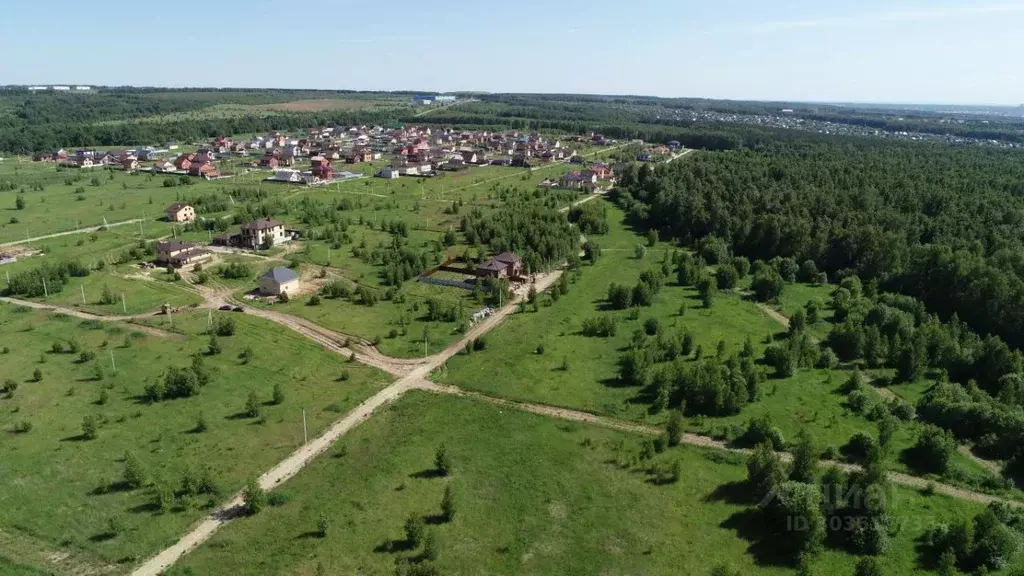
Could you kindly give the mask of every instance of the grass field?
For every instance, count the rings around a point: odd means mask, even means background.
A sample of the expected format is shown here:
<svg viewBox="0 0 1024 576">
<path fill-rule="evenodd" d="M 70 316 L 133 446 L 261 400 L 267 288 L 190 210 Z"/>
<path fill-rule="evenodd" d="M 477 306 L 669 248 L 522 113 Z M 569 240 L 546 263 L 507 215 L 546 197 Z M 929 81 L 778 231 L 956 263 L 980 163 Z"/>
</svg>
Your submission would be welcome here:
<svg viewBox="0 0 1024 576">
<path fill-rule="evenodd" d="M 650 414 L 651 394 L 640 388 L 623 386 L 619 379 L 619 357 L 647 318 L 658 318 L 663 330 L 671 333 L 688 330 L 706 357 L 714 354 L 719 340 L 725 340 L 727 353 L 738 352 L 749 335 L 759 359 L 763 354 L 765 337 L 778 336 L 784 329 L 751 302 L 734 293 L 719 292 L 711 309 L 704 309 L 695 290 L 670 281 L 654 299 L 653 307 L 643 308 L 634 320 L 627 311 L 605 310 L 608 283 L 634 284 L 642 271 L 661 264 L 665 247 L 651 247 L 642 261 L 635 258 L 632 249 L 620 248 L 604 249 L 606 237 L 612 246 L 634 246 L 641 239 L 624 227 L 621 211 L 609 205 L 610 234 L 591 238 L 605 250 L 596 265 L 583 267 L 581 280 L 570 286 L 569 294 L 552 305 L 513 316 L 487 336 L 487 351 L 453 357 L 435 376 L 439 381 L 513 400 L 544 403 L 657 425 L 664 423 L 665 413 Z M 841 370 L 798 370 L 794 376 L 786 379 L 768 378 L 762 385 L 763 397 L 734 416 L 718 418 L 694 417 L 687 420 L 688 430 L 704 434 L 723 435 L 730 426 L 744 426 L 751 417 L 768 414 L 787 439 L 793 439 L 801 428 L 807 428 L 821 447 L 841 448 L 858 430 L 877 436 L 877 424 L 845 407 L 846 395 L 839 390 L 851 372 Z M 580 332 L 583 320 L 608 314 L 617 318 L 617 334 L 611 338 L 586 337 Z M 826 291 L 827 287 L 787 285 L 781 306 L 784 311 Z M 903 425 L 892 442 L 897 452 L 915 443 L 919 425 L 915 422 Z M 958 466 L 983 478 L 992 475 L 984 467 L 957 453 L 951 460 Z M 816 328 L 827 334 L 829 324 L 821 321 Z M 688 310 L 680 317 L 678 308 L 685 302 Z M 541 344 L 545 352 L 536 353 Z"/>
<path fill-rule="evenodd" d="M 636 452 L 640 437 L 509 410 L 469 399 L 433 396 L 415 391 L 341 440 L 330 457 L 321 458 L 279 490 L 288 495 L 286 504 L 237 521 L 188 556 L 171 574 L 393 574 L 396 557 L 416 558 L 422 551 L 404 549 L 403 523 L 411 515 L 425 517 L 439 544 L 438 567 L 443 574 L 708 574 L 716 564 L 729 563 L 743 574 L 770 575 L 794 574 L 793 568 L 765 564 L 756 552 L 763 547 L 748 539 L 746 505 L 722 496 L 746 476 L 743 458 L 727 458 L 695 448 L 677 448 L 657 457 L 657 465 L 679 459 L 684 471 L 680 483 L 657 486 L 643 470 L 616 465 Z M 976 505 L 899 489 L 894 493 L 893 506 L 902 528 L 894 538 L 891 553 L 881 559 L 887 574 L 927 574 L 915 566 L 914 541 L 929 524 L 976 514 Z M 849 576 L 857 559 L 840 551 L 828 550 L 815 562 L 816 575 Z M 443 442 L 454 460 L 454 474 L 448 478 L 434 477 L 434 450 Z M 440 521 L 440 504 L 445 485 L 452 485 L 458 506 L 453 521 Z M 322 513 L 331 524 L 326 539 L 317 535 L 317 520 Z"/>
<path fill-rule="evenodd" d="M 219 338 L 223 353 L 204 358 L 212 378 L 196 397 L 146 404 L 141 398 L 146 384 L 161 378 L 168 367 L 188 367 L 191 355 L 207 348 L 207 314 L 177 315 L 175 327 L 192 337 L 170 340 L 134 333 L 130 326 L 105 325 L 2 305 L 0 309 L 0 344 L 8 353 L 0 355 L 5 375 L 19 384 L 12 396 L 0 399 L 0 486 L 0 532 L 14 539 L 0 538 L 0 556 L 20 558 L 17 550 L 29 547 L 19 536 L 37 546 L 48 545 L 51 553 L 67 550 L 95 564 L 128 563 L 152 553 L 180 535 L 204 510 L 208 498 L 181 500 L 172 513 L 153 509 L 153 487 L 125 491 L 120 485 L 124 455 L 130 451 L 141 461 L 151 483 L 178 488 L 184 469 L 208 470 L 224 495 L 239 489 L 247 478 L 270 467 L 301 444 L 303 408 L 311 437 L 383 386 L 389 378 L 372 368 L 350 363 L 276 325 L 240 314 L 226 315 L 237 323 L 235 336 Z M 283 404 L 262 406 L 263 419 L 241 417 L 249 391 L 257 392 L 259 402 L 269 403 L 275 382 L 283 386 Z M 96 355 L 82 363 L 78 354 L 51 353 L 53 343 L 74 340 L 80 352 Z M 82 423 L 86 415 L 98 419 L 99 428 L 96 440 L 83 440 Z M 251 347 L 253 360 L 244 364 L 238 354 Z M 200 413 L 206 421 L 207 431 L 195 432 Z M 13 432 L 24 421 L 32 426 L 28 433 Z M 121 527 L 114 535 L 110 531 L 111 518 Z M 33 370 L 41 370 L 42 381 L 34 381 Z"/>
</svg>

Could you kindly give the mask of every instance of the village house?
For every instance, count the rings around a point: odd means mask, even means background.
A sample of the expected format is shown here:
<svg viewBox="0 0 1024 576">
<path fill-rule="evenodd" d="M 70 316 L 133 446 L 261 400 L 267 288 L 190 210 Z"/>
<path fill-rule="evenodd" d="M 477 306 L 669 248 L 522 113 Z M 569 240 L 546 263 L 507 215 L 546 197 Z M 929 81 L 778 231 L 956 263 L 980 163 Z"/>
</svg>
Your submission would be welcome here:
<svg viewBox="0 0 1024 576">
<path fill-rule="evenodd" d="M 168 161 L 163 161 L 155 164 L 152 168 L 153 172 L 162 172 L 164 173 L 169 172 L 173 172 L 177 169 L 174 164 Z"/>
<path fill-rule="evenodd" d="M 193 207 L 184 203 L 177 202 L 170 205 L 166 210 L 166 218 L 168 222 L 190 222 L 195 220 L 195 212 Z"/>
<path fill-rule="evenodd" d="M 241 227 L 242 244 L 247 247 L 254 249 L 267 248 L 281 244 L 290 240 L 285 231 L 283 224 L 273 219 L 258 219 Z"/>
<path fill-rule="evenodd" d="M 515 254 L 510 252 L 503 252 L 478 267 L 476 273 L 480 277 L 505 278 L 516 278 L 522 276 L 523 266 L 521 258 Z"/>
<path fill-rule="evenodd" d="M 391 167 L 385 167 L 376 174 L 377 177 L 388 179 L 398 179 L 401 175 L 401 171 L 399 168 Z"/>
<path fill-rule="evenodd" d="M 175 267 L 179 267 L 208 259 L 212 257 L 212 253 L 193 244 L 185 242 L 170 241 L 168 242 L 160 242 L 156 244 L 157 263 L 161 265 L 170 265 Z"/>
<path fill-rule="evenodd" d="M 146 161 L 154 160 L 157 155 L 157 151 L 154 147 L 150 146 L 141 146 L 136 148 L 135 153 L 136 158 L 141 160 Z"/>
<path fill-rule="evenodd" d="M 597 181 L 597 174 L 589 169 L 584 171 L 573 171 L 564 175 L 560 181 L 560 187 L 568 189 L 583 189 L 596 187 Z"/>
<path fill-rule="evenodd" d="M 130 157 L 122 161 L 122 166 L 126 172 L 133 172 L 138 171 L 139 167 L 139 161 L 133 157 Z"/>
<path fill-rule="evenodd" d="M 311 159 L 313 176 L 323 181 L 330 181 L 333 176 L 332 164 L 330 160 L 320 156 L 316 156 Z"/>
<path fill-rule="evenodd" d="M 205 162 L 193 162 L 188 169 L 189 174 L 192 176 L 204 177 L 209 179 L 213 178 L 217 178 L 221 175 L 215 164 L 209 160 Z"/>
<path fill-rule="evenodd" d="M 591 166 L 591 170 L 596 174 L 598 179 L 605 180 L 610 179 L 614 174 L 612 169 L 604 164 L 597 163 Z"/>
<path fill-rule="evenodd" d="M 291 295 L 297 291 L 299 287 L 299 277 L 296 272 L 288 268 L 282 267 L 275 267 L 270 270 L 259 279 L 259 291 L 262 296 L 279 296 L 283 294 Z"/>
<path fill-rule="evenodd" d="M 183 171 L 187 171 L 189 170 L 196 155 L 194 154 L 185 153 L 178 156 L 174 161 L 174 165 L 177 170 Z"/>
</svg>

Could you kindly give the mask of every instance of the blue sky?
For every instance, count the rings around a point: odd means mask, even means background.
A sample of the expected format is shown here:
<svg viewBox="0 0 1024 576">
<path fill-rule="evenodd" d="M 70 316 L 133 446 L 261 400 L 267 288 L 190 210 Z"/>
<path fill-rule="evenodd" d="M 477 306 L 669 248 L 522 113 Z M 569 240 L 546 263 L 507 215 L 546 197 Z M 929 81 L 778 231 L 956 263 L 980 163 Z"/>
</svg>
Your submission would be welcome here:
<svg viewBox="0 0 1024 576">
<path fill-rule="evenodd" d="M 0 28 L 0 84 L 73 83 L 120 85 L 277 87 L 281 88 L 463 90 L 637 94 L 720 98 L 829 101 L 1024 104 L 1024 1 L 882 0 L 765 2 L 761 0 L 605 0 L 419 1 L 357 2 L 350 0 L 219 0 L 203 3 L 131 2 L 120 7 L 70 0 L 14 1 L 5 6 Z"/>
</svg>

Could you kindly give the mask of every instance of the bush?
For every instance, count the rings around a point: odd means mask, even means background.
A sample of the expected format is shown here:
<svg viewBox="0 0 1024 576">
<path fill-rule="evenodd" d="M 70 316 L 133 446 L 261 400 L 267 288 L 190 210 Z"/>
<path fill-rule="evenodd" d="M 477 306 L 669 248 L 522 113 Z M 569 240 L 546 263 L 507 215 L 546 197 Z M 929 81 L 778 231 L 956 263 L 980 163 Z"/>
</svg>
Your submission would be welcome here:
<svg viewBox="0 0 1024 576">
<path fill-rule="evenodd" d="M 12 379 L 6 379 L 2 388 L 0 388 L 0 393 L 7 394 L 13 396 L 13 393 L 17 390 L 19 385 L 18 382 Z"/>
<path fill-rule="evenodd" d="M 775 450 L 782 450 L 785 446 L 784 438 L 779 429 L 773 426 L 771 418 L 767 413 L 759 417 L 752 418 L 748 423 L 746 431 L 741 439 L 741 443 L 750 446 L 754 446 L 766 442 Z"/>
<path fill-rule="evenodd" d="M 131 489 L 136 489 L 140 488 L 146 484 L 146 473 L 141 463 L 134 454 L 129 452 L 125 454 L 124 460 L 125 464 L 123 478 L 124 484 Z"/>
<path fill-rule="evenodd" d="M 265 508 L 268 502 L 267 494 L 260 485 L 256 478 L 251 478 L 247 484 L 243 492 L 243 497 L 244 507 L 247 514 L 252 515 L 258 514 L 261 510 Z"/>
<path fill-rule="evenodd" d="M 647 319 L 644 323 L 644 329 L 645 333 L 651 336 L 657 335 L 660 331 L 660 321 L 656 318 L 652 317 Z"/>
<path fill-rule="evenodd" d="M 957 443 L 951 432 L 942 429 L 933 425 L 925 425 L 920 432 L 917 441 L 907 454 L 907 464 L 920 473 L 930 473 L 943 474 L 948 470 L 950 458 L 957 447 Z"/>
<path fill-rule="evenodd" d="M 446 522 L 451 522 L 454 518 L 456 511 L 456 506 L 453 491 L 450 484 L 445 486 L 445 489 L 441 505 L 442 516 Z"/>
<path fill-rule="evenodd" d="M 442 443 L 435 452 L 435 470 L 442 476 L 450 476 L 453 471 L 453 463 L 445 444 Z"/>
<path fill-rule="evenodd" d="M 91 415 L 87 415 L 83 418 L 82 427 L 82 437 L 87 440 L 94 440 L 98 434 L 98 423 L 95 417 Z"/>
<path fill-rule="evenodd" d="M 245 406 L 244 415 L 250 418 L 255 418 L 260 416 L 260 403 L 257 395 L 255 391 L 250 391 L 247 397 Z"/>
<path fill-rule="evenodd" d="M 283 403 L 285 399 L 283 389 L 280 383 L 275 383 L 273 387 L 272 396 L 272 403 L 275 405 L 279 405 Z"/>
<path fill-rule="evenodd" d="M 581 326 L 581 331 L 584 336 L 593 337 L 614 337 L 617 332 L 617 326 L 615 318 L 609 315 L 603 315 L 595 317 L 584 319 Z"/>
<path fill-rule="evenodd" d="M 730 290 L 736 287 L 737 284 L 740 277 L 738 271 L 732 265 L 724 264 L 719 266 L 716 272 L 715 277 L 717 281 L 717 288 L 724 290 Z"/>
<path fill-rule="evenodd" d="M 14 426 L 12 431 L 16 434 L 25 434 L 31 431 L 32 427 L 32 423 L 26 420 L 21 420 Z"/>
<path fill-rule="evenodd" d="M 857 460 L 865 460 L 872 451 L 877 445 L 876 440 L 868 433 L 862 431 L 854 434 L 847 443 L 841 450 L 850 457 Z"/>
<path fill-rule="evenodd" d="M 317 294 L 315 294 L 311 296 L 307 302 L 307 305 L 312 306 L 319 306 L 321 303 L 321 297 Z"/>
<path fill-rule="evenodd" d="M 216 336 L 227 337 L 234 335 L 235 331 L 235 322 L 233 318 L 223 316 L 219 316 L 215 319 L 214 324 L 213 331 Z"/>
<path fill-rule="evenodd" d="M 222 353 L 222 348 L 216 336 L 211 336 L 208 345 L 206 353 L 211 356 L 214 355 L 218 355 Z"/>
<path fill-rule="evenodd" d="M 407 519 L 404 525 L 406 540 L 412 548 L 417 548 L 421 543 L 423 539 L 425 530 L 425 524 L 422 518 L 416 514 L 412 514 Z"/>
<path fill-rule="evenodd" d="M 320 538 L 326 538 L 328 535 L 330 527 L 330 523 L 328 519 L 325 514 L 321 512 L 318 518 L 317 523 L 317 533 Z"/>
<path fill-rule="evenodd" d="M 781 275 L 773 267 L 767 266 L 763 266 L 754 275 L 752 283 L 752 287 L 756 299 L 761 302 L 768 302 L 776 299 L 780 296 L 785 285 L 785 282 Z"/>
<path fill-rule="evenodd" d="M 33 371 L 33 381 L 37 383 L 42 381 L 43 377 L 43 373 L 42 373 L 41 369 L 37 368 Z"/>
</svg>

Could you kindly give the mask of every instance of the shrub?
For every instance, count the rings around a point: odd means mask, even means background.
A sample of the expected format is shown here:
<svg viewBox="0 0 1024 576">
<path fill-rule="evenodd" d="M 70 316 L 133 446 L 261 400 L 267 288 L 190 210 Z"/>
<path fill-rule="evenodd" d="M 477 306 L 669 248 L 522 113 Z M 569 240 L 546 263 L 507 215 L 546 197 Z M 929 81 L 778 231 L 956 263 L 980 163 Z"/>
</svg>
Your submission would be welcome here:
<svg viewBox="0 0 1024 576">
<path fill-rule="evenodd" d="M 31 431 L 33 425 L 27 420 L 20 420 L 13 428 L 13 432 L 16 434 L 25 434 Z"/>
<path fill-rule="evenodd" d="M 41 370 L 42 369 L 36 368 L 33 372 L 33 381 L 36 382 L 41 382 L 43 378 L 43 374 Z"/>
<path fill-rule="evenodd" d="M 590 318 L 584 319 L 581 326 L 581 331 L 584 336 L 593 337 L 614 337 L 617 332 L 617 324 L 614 317 L 607 315 L 603 315 Z"/>
<path fill-rule="evenodd" d="M 283 390 L 280 383 L 275 383 L 273 388 L 272 395 L 272 403 L 275 405 L 279 405 L 283 403 L 285 398 Z"/>
<path fill-rule="evenodd" d="M 254 357 L 254 350 L 250 347 L 246 347 L 239 355 L 238 357 L 242 364 L 247 364 L 251 362 Z"/>
<path fill-rule="evenodd" d="M 98 434 L 98 424 L 96 418 L 91 415 L 87 415 L 83 418 L 82 427 L 82 437 L 87 440 L 92 440 L 96 438 Z"/>
<path fill-rule="evenodd" d="M 774 427 L 771 418 L 768 414 L 753 418 L 748 423 L 746 430 L 740 442 L 749 446 L 754 446 L 766 442 L 775 450 L 782 450 L 785 445 L 784 438 L 778 428 Z"/>
<path fill-rule="evenodd" d="M 425 526 L 423 519 L 417 515 L 413 514 L 408 517 L 405 523 L 404 527 L 407 541 L 412 548 L 418 547 L 422 541 L 424 536 Z"/>
<path fill-rule="evenodd" d="M 328 519 L 325 514 L 321 512 L 318 518 L 317 523 L 317 533 L 320 538 L 327 538 L 330 526 L 330 523 Z"/>
<path fill-rule="evenodd" d="M 207 351 L 206 350 L 207 355 L 218 355 L 222 353 L 222 348 L 216 336 L 211 336 L 208 344 Z"/>
<path fill-rule="evenodd" d="M 257 418 L 260 414 L 260 403 L 255 391 L 250 391 L 247 397 L 245 406 L 244 415 L 250 418 Z"/>
<path fill-rule="evenodd" d="M 6 379 L 2 388 L 0 388 L 0 393 L 11 395 L 17 390 L 19 385 L 18 382 L 12 379 Z"/>
<path fill-rule="evenodd" d="M 290 297 L 287 292 L 283 292 L 278 296 L 278 300 L 282 303 L 287 303 L 290 301 Z"/>
<path fill-rule="evenodd" d="M 852 458 L 859 460 L 865 460 L 877 444 L 875 439 L 868 433 L 862 431 L 854 434 L 843 448 L 842 451 Z"/>
<path fill-rule="evenodd" d="M 442 443 L 435 452 L 435 470 L 442 476 L 450 476 L 453 471 L 453 463 L 445 444 Z"/>
<path fill-rule="evenodd" d="M 124 484 L 131 489 L 136 489 L 140 488 L 146 484 L 146 473 L 141 463 L 134 454 L 129 452 L 125 454 L 124 461 L 125 463 L 123 477 Z"/>
<path fill-rule="evenodd" d="M 218 316 L 215 320 L 213 330 L 215 336 L 228 337 L 234 335 L 235 329 L 235 322 L 233 318 L 222 316 Z"/>
<path fill-rule="evenodd" d="M 252 515 L 258 514 L 261 510 L 265 508 L 268 502 L 267 494 L 260 485 L 256 478 L 251 478 L 247 484 L 243 492 L 244 507 L 247 514 Z"/>
<path fill-rule="evenodd" d="M 647 319 L 644 323 L 644 330 L 647 334 L 652 336 L 657 335 L 660 331 L 660 321 L 656 318 L 652 317 Z"/>
<path fill-rule="evenodd" d="M 456 506 L 453 491 L 450 484 L 445 486 L 445 489 L 441 505 L 442 515 L 446 522 L 451 522 L 454 518 L 456 511 Z"/>
<path fill-rule="evenodd" d="M 730 290 L 736 287 L 737 284 L 740 277 L 738 271 L 732 265 L 724 264 L 718 267 L 715 276 L 718 288 L 724 290 Z"/>
<path fill-rule="evenodd" d="M 907 463 L 918 472 L 942 474 L 949 469 L 949 460 L 957 446 L 956 440 L 950 432 L 933 425 L 925 425 L 922 429 L 915 444 L 907 455 Z"/>
<path fill-rule="evenodd" d="M 311 296 L 307 302 L 307 305 L 312 306 L 319 306 L 321 303 L 321 298 L 319 294 L 315 294 Z"/>
</svg>

